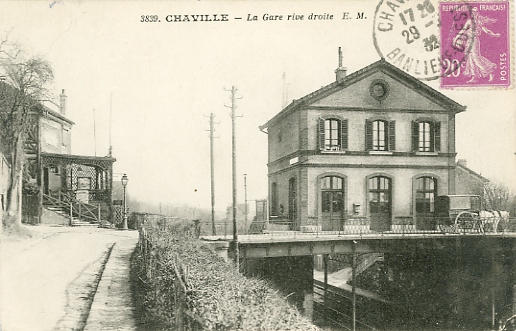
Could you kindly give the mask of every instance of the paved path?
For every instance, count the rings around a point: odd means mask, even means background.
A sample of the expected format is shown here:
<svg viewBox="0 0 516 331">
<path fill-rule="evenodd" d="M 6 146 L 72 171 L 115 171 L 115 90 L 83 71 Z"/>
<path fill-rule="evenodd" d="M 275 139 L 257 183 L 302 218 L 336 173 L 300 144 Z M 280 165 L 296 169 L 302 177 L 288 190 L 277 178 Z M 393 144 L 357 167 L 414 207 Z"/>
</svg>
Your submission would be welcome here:
<svg viewBox="0 0 516 331">
<path fill-rule="evenodd" d="M 115 244 L 112 250 L 96 292 L 86 324 L 84 331 L 110 330 L 131 331 L 136 329 L 133 313 L 133 309 L 130 288 L 130 279 L 129 275 L 130 259 L 132 253 L 138 241 L 132 238 L 126 240 L 120 241 Z"/>
<path fill-rule="evenodd" d="M 90 304 L 95 292 L 100 273 L 106 261 L 109 251 L 113 246 L 112 255 L 107 264 L 104 273 L 105 280 L 110 278 L 115 282 L 118 277 L 122 277 L 122 270 L 128 273 L 128 251 L 136 246 L 138 233 L 134 231 L 124 231 L 107 229 L 37 226 L 28 228 L 35 234 L 32 238 L 18 240 L 2 236 L 0 243 L 0 331 L 42 331 L 51 330 L 60 331 L 83 330 L 88 316 Z M 109 296 L 109 290 L 107 298 L 118 301 L 117 297 Z M 125 311 L 124 306 L 118 307 Z M 98 297 L 103 297 L 101 291 Z M 127 300 L 123 304 L 130 304 Z"/>
</svg>

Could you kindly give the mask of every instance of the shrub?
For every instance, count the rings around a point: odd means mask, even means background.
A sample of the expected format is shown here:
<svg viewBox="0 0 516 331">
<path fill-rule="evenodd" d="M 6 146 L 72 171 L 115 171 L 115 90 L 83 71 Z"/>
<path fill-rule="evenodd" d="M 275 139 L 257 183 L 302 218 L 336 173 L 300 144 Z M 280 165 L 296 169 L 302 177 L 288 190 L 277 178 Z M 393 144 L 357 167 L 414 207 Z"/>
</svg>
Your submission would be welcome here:
<svg viewBox="0 0 516 331">
<path fill-rule="evenodd" d="M 135 259 L 135 265 L 139 275 L 139 279 L 146 291 L 143 296 L 136 299 L 142 301 L 137 303 L 144 311 L 140 312 L 144 324 L 160 329 L 176 329 L 175 313 L 174 282 L 178 282 L 173 268 L 183 269 L 187 275 L 188 291 L 184 305 L 200 323 L 204 330 L 317 330 L 317 328 L 264 280 L 247 278 L 239 273 L 232 264 L 227 263 L 196 238 L 191 224 L 184 222 L 157 226 L 146 223 L 143 228 L 152 249 L 140 251 Z"/>
</svg>

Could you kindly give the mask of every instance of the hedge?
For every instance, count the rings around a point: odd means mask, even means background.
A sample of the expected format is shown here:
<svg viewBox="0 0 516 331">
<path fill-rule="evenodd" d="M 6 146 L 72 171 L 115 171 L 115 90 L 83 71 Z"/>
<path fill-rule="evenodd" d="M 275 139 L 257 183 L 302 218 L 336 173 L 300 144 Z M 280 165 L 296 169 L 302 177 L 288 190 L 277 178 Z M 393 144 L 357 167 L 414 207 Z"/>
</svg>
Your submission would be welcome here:
<svg viewBox="0 0 516 331">
<path fill-rule="evenodd" d="M 165 225 L 144 224 L 142 230 L 152 247 L 145 252 L 144 247 L 135 254 L 133 266 L 143 293 L 137 298 L 141 316 L 141 326 L 147 330 L 177 329 L 177 321 L 174 292 L 174 282 L 178 283 L 174 271 L 174 267 L 188 273 L 188 292 L 184 303 L 191 316 L 195 317 L 197 328 L 209 330 L 319 330 L 294 307 L 290 305 L 284 297 L 264 280 L 247 278 L 238 272 L 234 265 L 223 260 L 199 240 L 194 237 L 193 224 L 186 221 L 180 221 Z M 194 328 L 190 322 L 190 329 Z"/>
</svg>

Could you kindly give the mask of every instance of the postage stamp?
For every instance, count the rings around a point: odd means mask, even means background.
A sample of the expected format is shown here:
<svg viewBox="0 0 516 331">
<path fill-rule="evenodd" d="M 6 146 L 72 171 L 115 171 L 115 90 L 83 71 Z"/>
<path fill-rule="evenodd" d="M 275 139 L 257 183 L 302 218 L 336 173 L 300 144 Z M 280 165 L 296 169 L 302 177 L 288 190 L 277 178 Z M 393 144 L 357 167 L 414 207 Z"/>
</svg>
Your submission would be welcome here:
<svg viewBox="0 0 516 331">
<path fill-rule="evenodd" d="M 439 36 L 439 4 L 437 0 L 422 0 L 420 1 L 380 1 L 375 12 L 373 36 L 374 45 L 380 56 L 390 63 L 421 80 L 434 80 L 441 76 Z"/>
<path fill-rule="evenodd" d="M 440 2 L 439 9 L 441 23 L 440 28 L 440 45 L 442 74 L 441 81 L 441 87 L 509 87 L 511 83 L 510 64 L 511 53 L 510 42 L 510 33 L 509 2 L 504 1 L 462 3 L 454 2 Z"/>
</svg>

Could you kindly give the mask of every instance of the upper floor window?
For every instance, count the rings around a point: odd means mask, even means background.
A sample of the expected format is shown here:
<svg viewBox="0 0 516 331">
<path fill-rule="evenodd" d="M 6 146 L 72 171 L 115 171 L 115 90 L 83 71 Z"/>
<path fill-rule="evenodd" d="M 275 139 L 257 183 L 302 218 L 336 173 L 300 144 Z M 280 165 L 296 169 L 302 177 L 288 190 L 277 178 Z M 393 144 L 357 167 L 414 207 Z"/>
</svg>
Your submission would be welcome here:
<svg viewBox="0 0 516 331">
<path fill-rule="evenodd" d="M 318 127 L 319 131 L 319 149 L 325 151 L 340 151 L 348 149 L 348 121 L 337 118 L 325 118 L 327 119 L 320 118 Z"/>
<path fill-rule="evenodd" d="M 366 120 L 366 150 L 373 151 L 391 151 L 395 150 L 395 121 L 377 120 Z"/>
<path fill-rule="evenodd" d="M 438 152 L 440 149 L 440 122 L 434 122 L 425 120 L 423 121 L 417 121 L 413 122 L 412 127 L 412 148 L 414 151 L 425 152 Z"/>
</svg>

